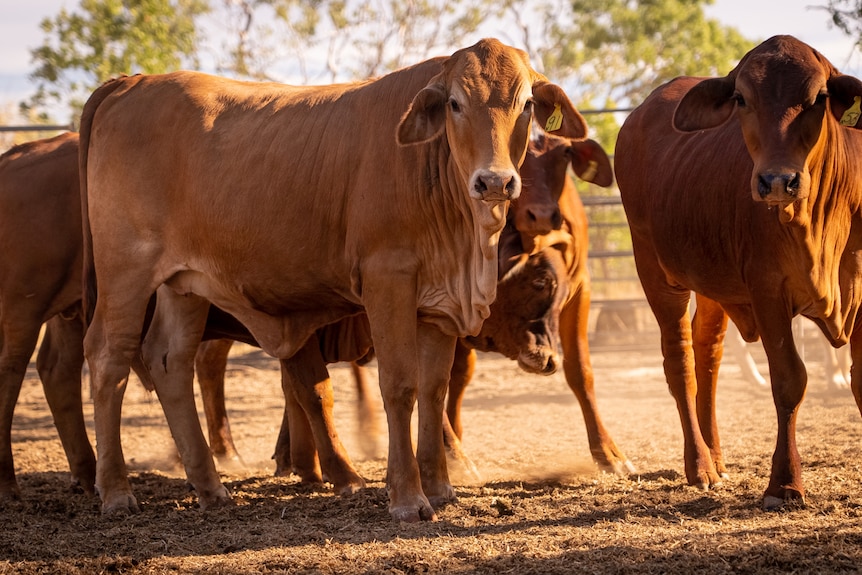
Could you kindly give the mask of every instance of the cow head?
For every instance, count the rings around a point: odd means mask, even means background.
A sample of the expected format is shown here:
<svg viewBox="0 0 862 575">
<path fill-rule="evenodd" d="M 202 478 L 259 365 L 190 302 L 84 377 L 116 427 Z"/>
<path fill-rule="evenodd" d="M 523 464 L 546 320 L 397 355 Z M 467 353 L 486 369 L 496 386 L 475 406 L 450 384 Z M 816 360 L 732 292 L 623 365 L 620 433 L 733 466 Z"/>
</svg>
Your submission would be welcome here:
<svg viewBox="0 0 862 575">
<path fill-rule="evenodd" d="M 483 218 L 482 225 L 498 231 L 504 223 L 506 201 L 517 198 L 521 191 L 521 180 L 518 170 L 525 156 L 533 117 L 551 132 L 570 138 L 583 139 L 587 134 L 586 123 L 560 87 L 551 83 L 531 68 L 525 52 L 506 46 L 495 40 L 485 39 L 470 47 L 458 51 L 443 62 L 441 71 L 414 98 L 398 127 L 397 140 L 400 145 L 418 144 L 446 136 L 454 166 L 473 200 L 483 202 L 490 208 L 490 221 Z"/>
<path fill-rule="evenodd" d="M 750 187 L 754 199 L 782 208 L 783 221 L 792 220 L 796 202 L 806 199 L 811 191 L 811 168 L 820 158 L 830 130 L 861 128 L 862 123 L 855 123 L 859 115 L 859 101 L 862 97 L 862 83 L 855 78 L 841 74 L 821 55 L 811 47 L 790 36 L 775 36 L 750 51 L 726 77 L 701 81 L 682 98 L 674 114 L 674 126 L 681 131 L 690 132 L 713 128 L 721 125 L 735 114 L 739 120 L 746 146 L 754 164 Z"/>
<path fill-rule="evenodd" d="M 558 324 L 561 307 L 568 295 L 568 280 L 564 262 L 558 250 L 549 248 L 528 256 L 524 254 L 521 258 L 498 283 L 497 298 L 491 306 L 491 314 L 485 321 L 479 335 L 464 338 L 468 345 L 481 351 L 497 352 L 517 361 L 520 367 L 528 372 L 549 375 L 556 370 L 559 362 L 557 352 L 559 345 Z"/>
<path fill-rule="evenodd" d="M 521 195 L 512 204 L 511 208 L 515 226 L 521 234 L 532 237 L 546 234 L 561 227 L 563 221 L 558 201 L 567 182 L 569 164 L 581 179 L 603 186 L 609 186 L 613 180 L 613 174 L 609 158 L 600 145 L 591 139 L 577 141 L 547 134 L 541 131 L 534 131 L 520 173 L 523 184 Z"/>
</svg>

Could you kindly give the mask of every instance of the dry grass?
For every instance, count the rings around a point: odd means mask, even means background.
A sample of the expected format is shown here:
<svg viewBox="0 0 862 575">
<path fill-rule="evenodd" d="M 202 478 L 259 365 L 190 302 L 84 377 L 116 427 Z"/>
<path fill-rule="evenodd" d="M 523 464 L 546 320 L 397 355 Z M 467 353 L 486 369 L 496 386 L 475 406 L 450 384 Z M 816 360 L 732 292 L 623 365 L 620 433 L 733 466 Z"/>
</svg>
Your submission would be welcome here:
<svg viewBox="0 0 862 575">
<path fill-rule="evenodd" d="M 721 489 L 706 493 L 685 486 L 682 471 L 682 439 L 674 404 L 663 381 L 659 354 L 630 352 L 594 353 L 601 411 L 615 438 L 641 471 L 628 479 L 596 474 L 590 465 L 580 410 L 560 374 L 545 378 L 523 374 L 511 362 L 486 355 L 465 403 L 465 445 L 487 478 L 483 485 L 457 484 L 459 503 L 441 510 L 439 522 L 403 526 L 390 521 L 382 478 L 386 462 L 381 458 L 356 462 L 370 488 L 346 499 L 272 476 L 270 457 L 282 411 L 276 363 L 249 348 L 237 348 L 226 390 L 234 433 L 248 469 L 223 476 L 237 503 L 233 508 L 202 512 L 179 473 L 170 469 L 171 443 L 158 402 L 137 386 L 129 386 L 124 411 L 124 444 L 142 513 L 126 518 L 101 517 L 97 500 L 69 490 L 65 461 L 34 371 L 28 376 L 16 414 L 13 437 L 23 501 L 2 504 L 0 534 L 0 573 L 226 573 L 394 573 L 813 573 L 862 571 L 862 423 L 849 391 L 836 396 L 827 394 L 813 365 L 809 394 L 802 409 L 798 434 L 809 496 L 808 504 L 765 514 L 758 506 L 767 481 L 775 433 L 775 417 L 769 392 L 742 382 L 734 365 L 725 366 L 719 396 L 723 445 L 732 476 Z M 340 429 L 350 452 L 359 455 L 348 369 L 337 367 L 333 371 Z"/>
</svg>

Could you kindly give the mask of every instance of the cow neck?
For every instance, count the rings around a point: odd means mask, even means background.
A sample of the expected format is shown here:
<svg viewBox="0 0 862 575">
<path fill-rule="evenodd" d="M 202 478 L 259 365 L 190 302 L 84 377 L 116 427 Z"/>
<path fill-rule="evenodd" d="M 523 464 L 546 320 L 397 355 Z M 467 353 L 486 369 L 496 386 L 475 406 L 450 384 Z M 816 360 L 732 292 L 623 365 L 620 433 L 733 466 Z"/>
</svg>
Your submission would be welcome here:
<svg viewBox="0 0 862 575">
<path fill-rule="evenodd" d="M 481 202 L 470 198 L 467 189 L 467 181 L 459 171 L 445 136 L 426 145 L 422 155 L 427 173 L 440 176 L 436 181 L 426 178 L 420 200 L 422 222 L 426 232 L 421 239 L 420 251 L 432 262 L 423 271 L 429 281 L 420 282 L 419 304 L 421 313 L 427 313 L 427 320 L 438 325 L 447 334 L 460 336 L 477 334 L 486 318 L 490 315 L 490 306 L 496 296 L 498 262 L 497 255 L 499 237 L 506 218 L 505 206 L 500 210 L 499 225 L 493 228 L 482 227 L 481 220 L 488 216 L 489 208 Z"/>
<path fill-rule="evenodd" d="M 789 224 L 796 241 L 803 244 L 801 252 L 807 256 L 796 261 L 803 266 L 801 271 L 809 276 L 808 289 L 815 309 L 803 311 L 807 315 L 813 314 L 823 319 L 833 340 L 844 343 L 852 330 L 856 314 L 862 303 L 862 283 L 860 266 L 852 253 L 862 248 L 862 214 L 860 208 L 862 192 L 851 163 L 848 142 L 838 130 L 842 130 L 830 116 L 824 123 L 824 140 L 814 153 L 810 163 L 811 185 L 808 198 L 802 202 L 801 213 Z"/>
</svg>

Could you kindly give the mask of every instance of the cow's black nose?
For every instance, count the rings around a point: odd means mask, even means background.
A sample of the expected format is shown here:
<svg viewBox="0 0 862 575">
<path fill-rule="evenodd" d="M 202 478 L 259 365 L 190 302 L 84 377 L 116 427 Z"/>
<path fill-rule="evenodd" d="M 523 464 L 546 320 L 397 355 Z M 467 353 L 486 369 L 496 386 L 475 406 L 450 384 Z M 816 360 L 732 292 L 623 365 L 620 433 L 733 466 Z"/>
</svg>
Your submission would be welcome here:
<svg viewBox="0 0 862 575">
<path fill-rule="evenodd" d="M 798 172 L 790 174 L 761 174 L 758 178 L 758 192 L 762 198 L 774 193 L 783 195 L 784 194 L 794 197 L 798 195 L 801 184 L 800 174 Z"/>
</svg>

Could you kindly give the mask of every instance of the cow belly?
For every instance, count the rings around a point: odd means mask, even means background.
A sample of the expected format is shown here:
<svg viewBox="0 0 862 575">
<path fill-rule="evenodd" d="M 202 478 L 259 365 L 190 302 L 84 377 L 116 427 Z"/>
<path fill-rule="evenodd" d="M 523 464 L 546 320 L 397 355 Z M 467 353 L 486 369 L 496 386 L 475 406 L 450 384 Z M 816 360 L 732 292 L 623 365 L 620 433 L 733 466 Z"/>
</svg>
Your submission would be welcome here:
<svg viewBox="0 0 862 575">
<path fill-rule="evenodd" d="M 239 291 L 226 289 L 200 271 L 184 270 L 173 275 L 165 284 L 180 294 L 194 294 L 205 298 L 240 321 L 248 330 L 264 351 L 276 358 L 285 359 L 292 357 L 315 331 L 342 318 L 357 313 L 360 308 L 347 302 L 334 300 L 319 293 L 317 298 L 298 298 L 291 294 L 290 301 L 294 306 L 292 310 L 275 313 L 271 310 L 261 310 L 242 293 L 242 286 Z M 309 302 L 309 307 L 305 309 L 295 307 L 296 303 L 303 300 Z M 311 306 L 311 301 L 316 301 L 316 305 Z"/>
</svg>

